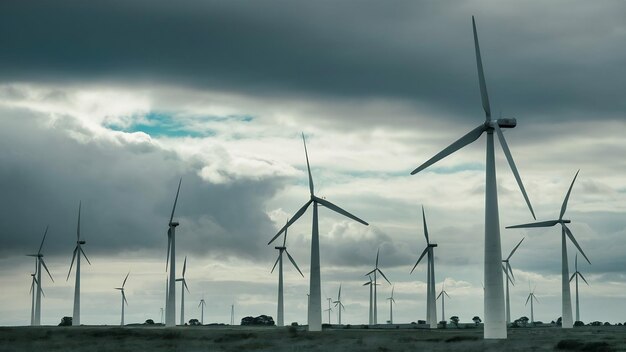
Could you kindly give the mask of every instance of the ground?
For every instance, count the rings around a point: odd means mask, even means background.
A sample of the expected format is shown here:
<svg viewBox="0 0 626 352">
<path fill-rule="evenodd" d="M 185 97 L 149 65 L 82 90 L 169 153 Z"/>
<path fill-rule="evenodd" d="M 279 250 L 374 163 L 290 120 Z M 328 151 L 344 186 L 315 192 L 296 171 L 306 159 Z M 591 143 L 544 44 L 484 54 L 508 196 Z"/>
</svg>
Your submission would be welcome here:
<svg viewBox="0 0 626 352">
<path fill-rule="evenodd" d="M 102 351 L 152 351 L 270 351 L 274 352 L 289 351 L 377 351 L 525 351 L 626 351 L 626 326 L 598 327 L 583 327 L 566 330 L 554 327 L 509 329 L 509 338 L 505 340 L 482 340 L 482 329 L 368 329 L 356 328 L 330 329 L 320 333 L 309 333 L 302 327 L 267 327 L 217 326 L 183 327 L 172 328 L 139 326 L 129 327 L 83 326 L 79 327 L 0 327 L 0 351 Z"/>
</svg>

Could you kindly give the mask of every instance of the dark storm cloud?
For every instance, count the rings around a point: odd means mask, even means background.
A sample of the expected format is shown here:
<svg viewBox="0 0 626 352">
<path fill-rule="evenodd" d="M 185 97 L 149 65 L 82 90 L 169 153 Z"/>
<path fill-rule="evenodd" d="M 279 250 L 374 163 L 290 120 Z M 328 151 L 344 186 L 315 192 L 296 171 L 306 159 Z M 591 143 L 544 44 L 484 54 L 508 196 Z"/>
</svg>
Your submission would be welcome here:
<svg viewBox="0 0 626 352">
<path fill-rule="evenodd" d="M 470 21 L 471 14 L 476 14 L 493 111 L 525 118 L 573 119 L 570 112 L 576 112 L 578 118 L 623 112 L 626 106 L 620 95 L 625 83 L 626 31 L 621 16 L 626 6 L 623 2 L 608 2 L 588 12 L 583 1 L 571 7 L 558 2 L 507 4 L 476 2 L 446 3 L 413 1 L 386 3 L 375 1 L 342 2 L 238 1 L 117 1 L 99 2 L 65 1 L 31 3 L 33 2 L 4 2 L 0 7 L 0 48 L 0 77 L 5 81 L 101 81 L 152 82 L 232 91 L 256 95 L 286 96 L 291 95 L 337 98 L 399 98 L 477 120 L 481 115 Z"/>
<path fill-rule="evenodd" d="M 67 136 L 71 133 L 91 133 L 76 127 L 76 120 L 60 118 L 51 128 L 44 128 L 42 121 L 28 113 L 3 110 L 3 127 L 0 131 L 0 195 L 0 221 L 4 224 L 0 238 L 0 256 L 6 256 L 36 252 L 46 225 L 51 225 L 44 251 L 47 255 L 70 255 L 75 243 L 78 201 L 82 200 L 82 236 L 87 242 L 85 249 L 88 255 L 119 254 L 144 251 L 161 252 L 165 255 L 167 226 L 179 177 L 184 177 L 175 218 L 182 223 L 177 231 L 177 248 L 194 253 L 228 256 L 235 255 L 258 259 L 265 252 L 265 237 L 274 231 L 273 223 L 264 212 L 264 202 L 276 192 L 283 181 L 279 176 L 269 180 L 235 180 L 228 184 L 211 184 L 197 177 L 198 165 L 182 160 L 175 154 L 147 142 L 134 146 L 127 143 L 95 138 L 83 144 Z"/>
</svg>

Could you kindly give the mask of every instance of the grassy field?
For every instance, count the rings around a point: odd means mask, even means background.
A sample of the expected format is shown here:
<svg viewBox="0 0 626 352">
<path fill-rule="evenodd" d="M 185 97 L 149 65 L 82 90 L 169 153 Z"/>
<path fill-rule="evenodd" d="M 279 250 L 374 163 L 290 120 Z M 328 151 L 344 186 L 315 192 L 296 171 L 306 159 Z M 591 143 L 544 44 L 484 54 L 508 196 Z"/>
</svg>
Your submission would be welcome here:
<svg viewBox="0 0 626 352">
<path fill-rule="evenodd" d="M 566 330 L 558 328 L 521 328 L 509 330 L 509 338 L 505 340 L 482 340 L 482 329 L 442 329 L 436 330 L 414 329 L 330 329 L 320 333 L 307 333 L 303 327 L 261 328 L 234 326 L 216 326 L 167 328 L 138 326 L 134 327 L 81 326 L 77 327 L 0 327 L 0 351 L 169 351 L 339 351 L 343 352 L 358 351 L 526 351 L 626 351 L 626 327 L 584 327 Z"/>
</svg>

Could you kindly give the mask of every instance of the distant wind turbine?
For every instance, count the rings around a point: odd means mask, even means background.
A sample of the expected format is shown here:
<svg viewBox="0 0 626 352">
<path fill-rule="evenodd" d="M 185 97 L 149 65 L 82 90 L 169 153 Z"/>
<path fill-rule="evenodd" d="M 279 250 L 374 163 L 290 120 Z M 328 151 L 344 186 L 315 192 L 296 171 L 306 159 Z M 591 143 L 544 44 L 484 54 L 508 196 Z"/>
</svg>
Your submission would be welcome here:
<svg viewBox="0 0 626 352">
<path fill-rule="evenodd" d="M 330 326 L 331 322 L 331 314 L 332 310 L 331 306 L 332 298 L 327 298 L 328 302 L 328 309 L 324 310 L 328 312 L 328 323 Z"/>
<path fill-rule="evenodd" d="M 128 305 L 125 294 L 124 290 L 125 284 L 127 280 L 130 273 L 130 271 L 126 276 L 121 287 L 115 288 L 115 289 L 120 291 L 121 293 L 122 302 L 121 303 L 122 307 L 121 312 L 121 326 L 123 327 L 125 323 L 124 324 L 125 312 L 125 304 Z"/>
<path fill-rule="evenodd" d="M 337 300 L 333 302 L 337 308 L 338 310 L 338 325 L 340 325 L 342 324 L 341 319 L 341 313 L 343 309 L 345 312 L 345 307 L 341 301 L 341 284 L 339 288 L 338 296 Z"/>
<path fill-rule="evenodd" d="M 569 188 L 562 204 L 560 214 L 558 220 L 551 220 L 512 226 L 508 226 L 507 229 L 512 228 L 526 228 L 547 227 L 551 227 L 557 224 L 561 225 L 562 234 L 561 238 L 562 250 L 562 328 L 572 328 L 573 326 L 570 288 L 569 283 L 570 280 L 567 255 L 567 243 L 566 236 L 568 237 L 587 261 L 591 264 L 589 260 L 569 229 L 566 224 L 571 222 L 571 220 L 565 220 L 563 217 L 567 208 L 567 204 L 575 181 L 580 170 L 576 174 Z"/>
<path fill-rule="evenodd" d="M 377 285 L 377 273 L 380 273 L 385 280 L 390 284 L 392 284 L 390 282 L 384 274 L 379 268 L 378 266 L 379 260 L 379 249 L 378 249 L 376 257 L 375 266 L 375 268 L 371 271 L 365 274 L 365 276 L 370 276 L 372 273 L 374 276 L 374 290 L 373 313 L 373 324 L 378 324 L 377 319 Z"/>
<path fill-rule="evenodd" d="M 284 326 L 284 311 L 283 288 L 283 253 L 286 253 L 288 257 L 291 262 L 301 275 L 303 278 L 304 276 L 294 260 L 287 250 L 286 244 L 287 232 L 287 228 L 285 228 L 283 246 L 276 246 L 275 249 L 279 250 L 279 253 L 275 263 L 271 271 L 272 274 L 276 266 L 278 263 L 279 269 L 278 292 L 277 315 L 277 326 Z"/>
<path fill-rule="evenodd" d="M 232 304 L 231 307 L 231 315 L 230 324 L 231 326 L 234 325 L 234 304 Z"/>
<path fill-rule="evenodd" d="M 535 287 L 531 292 L 530 289 L 530 281 L 529 283 L 529 291 L 530 291 L 526 301 L 525 305 L 528 305 L 529 300 L 530 301 L 531 315 L 531 325 L 534 324 L 534 311 L 533 300 L 538 301 L 534 293 L 536 286 Z"/>
<path fill-rule="evenodd" d="M 46 271 L 53 282 L 55 282 L 47 267 L 43 258 L 44 256 L 42 252 L 43 245 L 48 231 L 48 225 L 46 228 L 37 254 L 30 254 L 26 256 L 35 257 L 36 273 L 37 277 L 36 280 L 37 286 L 35 306 L 35 312 L 33 321 L 33 325 L 37 326 L 41 325 L 41 296 L 43 291 L 41 278 L 42 266 Z"/>
<path fill-rule="evenodd" d="M 576 295 L 576 321 L 580 321 L 579 297 L 579 284 L 578 280 L 579 276 L 589 287 L 589 285 L 587 281 L 582 274 L 578 271 L 577 264 L 577 255 L 576 253 L 575 260 L 575 271 L 572 275 L 569 281 L 571 282 L 574 278 L 576 279 L 575 283 Z"/>
<path fill-rule="evenodd" d="M 81 208 L 82 202 L 79 202 L 78 216 L 77 231 L 77 237 L 76 246 L 73 252 L 73 256 L 66 280 L 68 280 L 75 260 L 76 260 L 75 290 L 74 295 L 74 302 L 73 311 L 72 326 L 80 326 L 80 280 L 81 256 L 84 256 L 88 263 L 91 265 L 89 260 L 82 248 L 82 246 L 87 241 L 81 240 L 80 235 L 81 213 Z"/>
<path fill-rule="evenodd" d="M 395 304 L 395 299 L 393 298 L 394 290 L 395 286 L 392 286 L 391 296 L 386 299 L 389 300 L 390 308 L 390 321 L 389 319 L 390 324 L 393 324 L 393 304 Z"/>
<path fill-rule="evenodd" d="M 203 296 L 203 298 L 200 301 L 198 307 L 202 308 L 201 309 L 201 324 L 204 325 L 204 309 L 206 305 L 206 303 Z"/>
<path fill-rule="evenodd" d="M 507 324 L 511 322 L 510 313 L 510 303 L 509 286 L 509 282 L 514 285 L 514 279 L 515 281 L 514 275 L 512 271 L 512 268 L 509 262 L 510 259 L 517 249 L 521 244 L 525 238 L 522 238 L 519 243 L 515 246 L 506 259 L 502 260 L 504 264 L 503 268 L 506 278 L 505 283 L 506 281 L 506 318 Z"/>
<path fill-rule="evenodd" d="M 498 137 L 505 155 L 528 206 L 535 219 L 534 213 L 511 154 L 503 134 L 500 128 L 515 128 L 517 121 L 513 118 L 492 120 L 491 113 L 474 17 L 472 17 L 475 50 L 482 104 L 486 117 L 484 122 L 411 172 L 411 174 L 415 174 L 423 170 L 449 155 L 475 141 L 484 133 L 487 132 L 486 155 L 485 208 L 484 273 L 485 283 L 484 307 L 485 311 L 484 328 L 484 339 L 502 339 L 507 337 L 507 328 L 505 318 L 504 290 L 503 279 L 501 272 L 501 263 L 502 257 L 501 248 L 495 163 L 494 146 L 494 131 Z"/>
<path fill-rule="evenodd" d="M 318 205 L 321 205 L 340 214 L 352 219 L 365 225 L 369 224 L 323 198 L 316 197 L 314 193 L 314 187 L 309 163 L 304 134 L 302 134 L 307 164 L 309 182 L 310 198 L 294 215 L 287 223 L 268 243 L 268 246 L 277 238 L 290 226 L 301 217 L 310 205 L 313 204 L 312 238 L 311 245 L 310 286 L 309 290 L 310 296 L 310 300 L 308 308 L 308 327 L 309 331 L 322 331 L 322 325 L 321 285 L 320 270 L 319 235 L 318 222 Z"/>
<path fill-rule="evenodd" d="M 166 292 L 167 296 L 166 303 L 166 321 L 165 326 L 172 327 L 176 326 L 175 317 L 175 305 L 176 303 L 175 294 L 175 231 L 177 226 L 179 226 L 179 222 L 173 221 L 176 206 L 182 181 L 181 177 L 178 187 L 174 203 L 168 225 L 168 243 L 166 261 L 166 271 L 169 265 L 169 276 L 167 280 L 167 288 Z"/>
<path fill-rule="evenodd" d="M 445 279 L 444 282 L 442 284 L 442 289 L 439 294 L 438 293 L 437 299 L 441 298 L 442 308 L 442 320 L 440 321 L 446 321 L 445 314 L 445 297 L 451 298 L 450 297 L 445 290 Z"/>
<path fill-rule="evenodd" d="M 182 273 L 182 277 L 175 280 L 178 282 L 181 282 L 181 299 L 180 320 L 180 325 L 185 325 L 184 312 L 184 307 L 185 299 L 184 301 L 185 293 L 184 295 L 185 289 L 189 292 L 188 286 L 187 286 L 185 278 L 187 257 L 185 257 L 184 262 Z"/>
<path fill-rule="evenodd" d="M 363 286 L 369 286 L 369 320 L 368 324 L 372 326 L 374 321 L 373 304 L 373 290 L 374 282 L 371 277 L 370 275 L 369 277 L 369 281 L 363 284 Z"/>
<path fill-rule="evenodd" d="M 427 245 L 412 269 L 411 274 L 425 255 L 427 255 L 427 322 L 432 329 L 436 329 L 437 327 L 436 307 L 435 284 L 434 259 L 434 249 L 438 245 L 434 243 L 430 243 L 425 215 L 424 207 L 422 206 L 423 223 L 424 233 Z"/>
</svg>

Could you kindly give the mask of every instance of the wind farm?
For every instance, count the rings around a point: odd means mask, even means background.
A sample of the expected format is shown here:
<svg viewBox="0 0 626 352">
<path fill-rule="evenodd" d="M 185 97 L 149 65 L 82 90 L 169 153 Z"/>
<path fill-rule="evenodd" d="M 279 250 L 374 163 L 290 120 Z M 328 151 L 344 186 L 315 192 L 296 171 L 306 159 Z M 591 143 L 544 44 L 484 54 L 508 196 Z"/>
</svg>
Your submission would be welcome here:
<svg viewBox="0 0 626 352">
<path fill-rule="evenodd" d="M 220 351 L 363 350 L 537 350 L 617 351 L 626 349 L 626 261 L 626 177 L 625 105 L 619 94 L 626 83 L 622 22 L 623 4 L 609 3 L 564 7 L 554 4 L 506 3 L 453 5 L 439 2 L 306 4 L 270 1 L 264 4 L 167 2 L 156 0 L 152 7 L 141 4 L 6 4 L 0 16 L 7 31 L 0 60 L 0 194 L 0 218 L 5 226 L 0 231 L 0 344 L 9 351 L 210 350 Z"/>
</svg>

